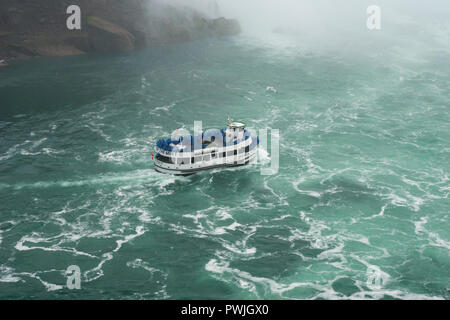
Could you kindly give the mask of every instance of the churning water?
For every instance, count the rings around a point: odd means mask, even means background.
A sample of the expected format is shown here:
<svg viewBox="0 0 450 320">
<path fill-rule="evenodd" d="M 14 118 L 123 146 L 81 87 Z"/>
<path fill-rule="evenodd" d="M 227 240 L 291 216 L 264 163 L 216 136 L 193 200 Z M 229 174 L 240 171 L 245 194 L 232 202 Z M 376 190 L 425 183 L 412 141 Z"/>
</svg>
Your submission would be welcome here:
<svg viewBox="0 0 450 320">
<path fill-rule="evenodd" d="M 428 298 L 449 299 L 450 259 L 449 196 L 450 140 L 450 30 L 447 26 L 429 47 L 426 41 L 409 44 L 411 51 L 395 43 L 348 44 L 339 49 L 310 47 L 300 38 L 279 35 L 265 40 L 246 36 L 157 47 L 123 55 L 106 55 L 34 60 L 1 69 L 0 80 L 0 298 L 207 299 Z M 195 120 L 202 120 L 204 127 L 223 128 L 228 115 L 257 129 L 280 129 L 280 169 L 275 175 L 260 175 L 261 166 L 206 172 L 187 177 L 175 177 L 154 172 L 151 157 L 155 140 L 181 127 L 191 130 Z M 81 267 L 81 290 L 68 290 L 65 272 L 71 264 Z M 278 94 L 266 90 L 268 85 L 278 89 Z"/>
</svg>

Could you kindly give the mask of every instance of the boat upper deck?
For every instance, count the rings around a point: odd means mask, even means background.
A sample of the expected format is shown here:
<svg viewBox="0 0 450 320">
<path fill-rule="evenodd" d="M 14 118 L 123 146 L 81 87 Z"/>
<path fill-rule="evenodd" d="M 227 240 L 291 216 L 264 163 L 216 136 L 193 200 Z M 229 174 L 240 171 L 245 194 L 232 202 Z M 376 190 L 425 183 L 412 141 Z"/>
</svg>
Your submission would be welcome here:
<svg viewBox="0 0 450 320">
<path fill-rule="evenodd" d="M 243 134 L 239 137 L 235 139 L 227 139 L 226 135 L 227 133 L 226 129 L 217 130 L 209 131 L 205 132 L 200 135 L 196 136 L 191 136 L 181 137 L 176 140 L 170 138 L 157 141 L 156 146 L 160 149 L 167 152 L 192 152 L 190 151 L 205 149 L 211 147 L 226 147 L 239 144 L 249 139 L 251 135 L 249 131 L 244 129 Z"/>
</svg>

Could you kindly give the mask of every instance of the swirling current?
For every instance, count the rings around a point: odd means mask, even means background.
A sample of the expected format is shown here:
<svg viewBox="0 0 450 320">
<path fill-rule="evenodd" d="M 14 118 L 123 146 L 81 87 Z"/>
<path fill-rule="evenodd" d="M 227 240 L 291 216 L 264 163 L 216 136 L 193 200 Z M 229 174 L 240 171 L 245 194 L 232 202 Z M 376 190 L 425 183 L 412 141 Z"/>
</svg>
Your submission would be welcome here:
<svg viewBox="0 0 450 320">
<path fill-rule="evenodd" d="M 323 299 L 449 299 L 450 259 L 449 199 L 450 189 L 450 70 L 449 28 L 432 50 L 422 46 L 406 53 L 401 44 L 355 50 L 313 50 L 294 41 L 272 42 L 244 36 L 154 47 L 127 54 L 109 54 L 64 58 L 44 58 L 18 63 L 0 71 L 0 299 Z M 279 170 L 274 175 L 261 175 L 261 168 L 269 166 L 273 150 L 261 150 L 259 163 L 242 168 L 205 172 L 184 178 L 156 173 L 150 157 L 156 140 L 181 127 L 191 130 L 195 120 L 202 120 L 204 127 L 223 128 L 229 115 L 255 129 L 279 129 Z M 74 264 L 81 269 L 81 290 L 69 290 L 66 285 L 66 269 Z M 275 87 L 278 93 L 265 90 L 269 86 Z"/>
</svg>

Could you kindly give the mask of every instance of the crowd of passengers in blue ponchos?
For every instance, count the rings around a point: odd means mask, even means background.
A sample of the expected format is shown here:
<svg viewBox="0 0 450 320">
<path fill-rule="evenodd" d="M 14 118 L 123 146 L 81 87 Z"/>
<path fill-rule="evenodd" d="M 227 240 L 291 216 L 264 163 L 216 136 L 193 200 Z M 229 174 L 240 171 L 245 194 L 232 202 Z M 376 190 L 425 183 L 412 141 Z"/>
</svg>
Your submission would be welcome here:
<svg viewBox="0 0 450 320">
<path fill-rule="evenodd" d="M 156 143 L 157 147 L 163 150 L 167 151 L 171 151 L 175 150 L 178 151 L 183 152 L 183 150 L 189 151 L 195 149 L 200 149 L 200 145 L 203 150 L 208 145 L 204 143 L 206 138 L 208 142 L 209 141 L 214 141 L 221 136 L 223 142 L 223 146 L 235 145 L 241 142 L 250 138 L 250 133 L 246 130 L 244 130 L 244 135 L 242 139 L 238 139 L 233 141 L 226 141 L 225 136 L 225 129 L 215 131 L 211 131 L 195 137 L 192 136 L 182 137 L 176 140 L 168 139 L 161 139 Z M 181 145 L 186 148 L 179 149 L 178 145 Z"/>
</svg>

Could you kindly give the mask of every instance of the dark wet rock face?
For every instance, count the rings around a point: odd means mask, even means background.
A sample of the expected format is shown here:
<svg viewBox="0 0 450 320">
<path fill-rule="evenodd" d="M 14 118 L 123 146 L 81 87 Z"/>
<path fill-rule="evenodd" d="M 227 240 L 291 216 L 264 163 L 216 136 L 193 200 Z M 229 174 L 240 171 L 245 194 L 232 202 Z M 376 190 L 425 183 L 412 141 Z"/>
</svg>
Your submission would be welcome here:
<svg viewBox="0 0 450 320">
<path fill-rule="evenodd" d="M 125 29 L 115 24 L 109 22 L 101 18 L 93 16 L 88 17 L 88 38 L 89 48 L 95 51 L 129 51 L 135 49 L 135 37 Z"/>
<path fill-rule="evenodd" d="M 223 18 L 212 19 L 192 9 L 164 5 L 161 1 L 143 0 L 49 0 L 42 1 L 27 0 L 0 0 L 0 59 L 23 58 L 35 56 L 61 56 L 82 54 L 92 52 L 123 52 L 150 45 L 194 40 L 208 37 L 229 36 L 240 33 L 240 26 L 237 21 Z M 66 11 L 70 5 L 78 5 L 81 9 L 81 30 L 67 30 L 66 21 L 69 16 Z"/>
</svg>

